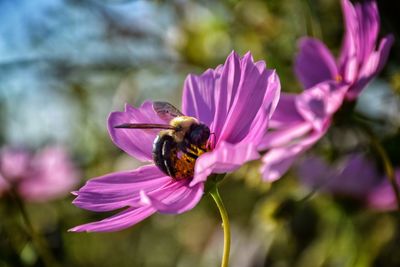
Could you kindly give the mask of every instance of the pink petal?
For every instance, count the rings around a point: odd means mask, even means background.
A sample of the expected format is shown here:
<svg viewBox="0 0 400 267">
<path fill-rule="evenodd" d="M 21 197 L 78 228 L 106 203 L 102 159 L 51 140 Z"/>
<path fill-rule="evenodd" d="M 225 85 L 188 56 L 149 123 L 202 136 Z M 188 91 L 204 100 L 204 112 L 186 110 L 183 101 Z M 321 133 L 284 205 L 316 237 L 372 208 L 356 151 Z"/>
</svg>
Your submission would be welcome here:
<svg viewBox="0 0 400 267">
<path fill-rule="evenodd" d="M 217 104 L 215 112 L 211 131 L 215 133 L 216 140 L 218 141 L 223 127 L 226 121 L 226 117 L 229 111 L 229 108 L 237 92 L 241 77 L 241 64 L 239 56 L 233 51 L 228 57 L 223 65 L 220 69 L 220 75 L 215 82 L 215 86 L 214 95 L 215 100 Z"/>
<path fill-rule="evenodd" d="M 194 186 L 199 183 L 206 181 L 208 176 L 212 173 L 222 173 L 231 172 L 239 168 L 240 166 L 249 161 L 254 160 L 259 158 L 259 154 L 257 151 L 257 146 L 251 143 L 249 144 L 244 143 L 235 145 L 224 142 L 222 142 L 211 152 L 206 153 L 202 155 L 197 159 L 195 167 L 195 174 L 190 186 Z"/>
<path fill-rule="evenodd" d="M 295 72 L 298 78 L 303 85 L 305 89 L 307 89 L 321 82 L 328 80 L 334 80 L 338 76 L 338 72 L 335 60 L 332 55 L 323 43 L 316 39 L 310 38 L 302 38 L 299 43 L 299 49 L 300 51 L 296 58 L 295 65 Z"/>
<path fill-rule="evenodd" d="M 299 113 L 295 105 L 295 101 L 299 94 L 282 93 L 279 102 L 275 111 L 270 121 L 269 126 L 272 128 L 276 128 L 285 127 L 289 124 L 296 124 L 305 120 L 303 118 Z"/>
<path fill-rule="evenodd" d="M 381 42 L 377 51 L 375 51 L 377 44 L 379 28 L 380 28 L 380 20 L 377 6 L 375 1 L 366 1 L 362 3 L 357 3 L 353 6 L 349 0 L 342 0 L 342 4 L 345 21 L 345 25 L 346 31 L 342 48 L 339 60 L 339 64 L 343 77 L 345 81 L 353 84 L 350 89 L 346 97 L 351 101 L 357 98 L 362 89 L 372 80 L 383 67 L 387 60 L 388 54 L 393 42 L 392 36 L 385 37 Z"/>
<path fill-rule="evenodd" d="M 202 122 L 209 126 L 210 126 L 214 118 L 215 110 L 215 97 L 214 99 L 215 82 L 220 76 L 213 70 L 209 69 L 200 76 L 192 75 L 188 75 L 185 81 L 184 85 L 182 101 L 182 110 L 185 115 L 190 116 L 197 118 Z"/>
<path fill-rule="evenodd" d="M 350 84 L 354 83 L 357 79 L 359 70 L 359 67 L 357 59 L 355 55 L 351 56 L 348 56 L 345 61 L 344 65 L 341 66 L 342 77 L 344 81 L 350 83 Z"/>
<path fill-rule="evenodd" d="M 169 214 L 177 214 L 185 212 L 193 208 L 200 200 L 203 195 L 204 189 L 204 183 L 199 183 L 192 187 L 189 187 L 187 181 L 176 181 L 172 188 L 165 189 L 154 192 L 149 192 L 141 191 L 141 198 L 142 202 L 150 205 L 154 208 L 159 212 Z"/>
<path fill-rule="evenodd" d="M 340 108 L 343 102 L 344 97 L 348 87 L 347 85 L 343 85 L 335 82 L 328 81 L 320 83 L 298 95 L 295 102 L 298 112 L 302 115 L 304 119 L 310 122 L 317 131 L 321 131 L 325 126 L 331 118 L 336 111 Z"/>
<path fill-rule="evenodd" d="M 112 112 L 109 117 L 108 122 L 108 128 L 111 138 L 116 145 L 130 155 L 142 161 L 152 161 L 152 148 L 153 142 L 160 130 L 151 130 L 129 129 L 113 128 L 116 126 L 126 123 L 146 123 L 169 124 L 169 122 L 163 120 L 154 112 L 151 101 L 145 101 L 140 108 L 137 108 L 126 105 L 124 112 Z"/>
<path fill-rule="evenodd" d="M 247 53 L 240 61 L 240 69 L 234 69 L 226 68 L 221 77 L 221 87 L 227 86 L 229 92 L 225 100 L 220 97 L 220 101 L 226 101 L 228 105 L 226 116 L 221 112 L 223 119 L 217 115 L 216 121 L 224 120 L 218 140 L 222 140 L 234 144 L 249 138 L 251 136 L 252 141 L 256 143 L 262 138 L 262 134 L 265 130 L 269 119 L 276 106 L 280 91 L 280 83 L 275 71 L 268 70 L 263 62 L 254 63 L 251 54 Z M 240 80 L 235 88 L 230 89 L 229 79 L 233 75 L 239 75 L 240 72 Z M 222 93 L 225 90 L 221 89 Z"/>
<path fill-rule="evenodd" d="M 296 123 L 267 133 L 264 137 L 262 141 L 258 146 L 259 150 L 265 150 L 269 148 L 282 146 L 284 145 L 288 145 L 293 142 L 294 142 L 301 137 L 312 130 L 311 124 L 305 121 Z"/>
<path fill-rule="evenodd" d="M 367 1 L 363 3 L 357 3 L 354 5 L 356 13 L 355 18 L 348 18 L 355 20 L 356 30 L 354 38 L 356 42 L 356 46 L 358 58 L 358 62 L 363 62 L 375 49 L 379 30 L 380 26 L 380 20 L 378 10 L 375 1 Z"/>
<path fill-rule="evenodd" d="M 315 87 L 306 91 L 299 95 L 299 96 L 296 100 L 296 106 L 300 113 L 304 118 L 306 120 L 317 130 L 321 130 L 326 122 L 330 116 L 327 111 L 327 106 L 328 96 L 326 91 L 319 87 Z"/>
<path fill-rule="evenodd" d="M 260 170 L 264 180 L 270 182 L 276 181 L 284 175 L 291 166 L 299 154 L 305 150 L 305 149 L 299 146 L 294 146 L 287 148 L 275 148 L 266 153 L 262 159 L 263 165 Z"/>
<path fill-rule="evenodd" d="M 111 217 L 102 220 L 97 222 L 94 222 L 78 226 L 71 229 L 68 231 L 75 232 L 110 232 L 122 230 L 127 228 L 143 220 L 151 215 L 155 212 L 154 208 L 150 206 L 143 206 L 137 208 L 133 207 L 119 213 Z"/>
<path fill-rule="evenodd" d="M 260 170 L 265 181 L 273 182 L 283 176 L 286 172 L 300 155 L 307 150 L 313 145 L 324 135 L 328 128 L 328 125 L 323 130 L 319 132 L 315 131 L 310 135 L 300 140 L 295 144 L 284 147 L 273 148 L 264 155 L 262 159 L 263 165 Z"/>
<path fill-rule="evenodd" d="M 350 57 L 355 57 L 356 53 L 356 40 L 355 38 L 357 34 L 357 22 L 354 18 L 356 17 L 356 12 L 353 6 L 350 1 L 346 0 L 342 0 L 342 11 L 344 20 L 345 28 L 345 35 L 343 39 L 343 42 L 339 58 L 339 66 L 344 66 Z"/>
<path fill-rule="evenodd" d="M 383 38 L 377 51 L 372 52 L 369 57 L 365 59 L 365 62 L 362 66 L 359 75 L 358 79 L 348 92 L 347 95 L 347 99 L 352 100 L 356 99 L 360 93 L 365 87 L 383 68 L 388 58 L 390 50 L 394 42 L 394 39 L 392 35 L 390 35 L 384 38 Z"/>
<path fill-rule="evenodd" d="M 150 165 L 148 166 L 144 166 L 133 171 L 126 171 L 113 173 L 89 180 L 79 191 L 75 192 L 77 196 L 73 203 L 75 205 L 81 208 L 94 211 L 109 211 L 133 205 L 139 205 L 140 199 L 139 191 L 144 190 L 150 192 L 167 186 L 174 182 L 172 179 L 164 174 L 154 165 Z"/>
<path fill-rule="evenodd" d="M 377 72 L 380 72 L 383 68 L 385 65 L 387 61 L 389 56 L 390 50 L 394 43 L 394 36 L 391 34 L 389 34 L 381 40 L 377 53 L 379 54 L 379 64 L 377 68 Z"/>
<path fill-rule="evenodd" d="M 345 35 L 344 40 L 340 54 L 339 63 L 340 66 L 346 65 L 349 59 L 355 57 L 357 64 L 361 66 L 365 60 L 374 50 L 376 46 L 376 43 L 380 26 L 380 20 L 378 10 L 375 1 L 366 1 L 363 3 L 357 3 L 354 5 L 348 0 L 342 0 L 342 8 L 344 16 L 345 28 Z"/>
</svg>

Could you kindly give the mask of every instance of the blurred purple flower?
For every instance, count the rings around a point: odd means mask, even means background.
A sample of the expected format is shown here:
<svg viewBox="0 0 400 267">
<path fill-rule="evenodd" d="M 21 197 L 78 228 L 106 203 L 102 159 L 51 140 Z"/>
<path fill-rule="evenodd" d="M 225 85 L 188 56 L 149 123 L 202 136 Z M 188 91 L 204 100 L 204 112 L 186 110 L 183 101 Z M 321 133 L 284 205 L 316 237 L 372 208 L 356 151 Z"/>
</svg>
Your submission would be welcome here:
<svg viewBox="0 0 400 267">
<path fill-rule="evenodd" d="M 313 38 L 303 38 L 300 42 L 300 52 L 296 60 L 295 71 L 299 79 L 307 90 L 299 94 L 283 94 L 269 126 L 276 131 L 267 133 L 259 147 L 260 150 L 268 150 L 264 156 L 261 170 L 263 177 L 266 181 L 274 181 L 280 178 L 291 166 L 298 156 L 310 148 L 324 136 L 331 124 L 334 113 L 342 106 L 344 100 L 354 100 L 366 85 L 383 67 L 387 59 L 390 48 L 394 38 L 390 35 L 383 38 L 377 50 L 375 50 L 379 28 L 379 16 L 376 3 L 371 0 L 353 5 L 347 0 L 343 0 L 342 4 L 345 20 L 346 31 L 341 53 L 338 64 L 323 43 Z"/>
<path fill-rule="evenodd" d="M 393 35 L 387 35 L 378 43 L 378 36 L 380 25 L 380 20 L 376 2 L 372 0 L 368 0 L 361 3 L 355 3 L 353 6 L 349 0 L 342 0 L 342 8 L 344 16 L 345 28 L 345 34 L 339 57 L 337 61 L 322 42 L 316 39 L 307 37 L 302 39 L 299 44 L 300 51 L 296 59 L 295 67 L 295 71 L 299 79 L 303 84 L 305 88 L 311 88 L 318 83 L 329 80 L 344 81 L 349 87 L 346 93 L 346 100 L 355 100 L 364 87 L 382 70 L 388 58 L 389 52 L 394 40 Z"/>
<path fill-rule="evenodd" d="M 380 176 L 373 164 L 360 154 L 351 154 L 333 166 L 330 166 L 327 162 L 320 158 L 316 157 L 309 157 L 302 161 L 297 169 L 299 177 L 302 183 L 314 189 L 339 195 L 349 196 L 354 198 L 363 199 L 368 195 L 370 191 L 378 185 Z"/>
<path fill-rule="evenodd" d="M 76 193 L 77 197 L 73 203 L 81 208 L 98 212 L 110 211 L 125 208 L 122 212 L 104 220 L 75 227 L 70 231 L 117 231 L 136 224 L 156 212 L 178 214 L 192 209 L 200 200 L 203 194 L 205 181 L 210 174 L 231 172 L 238 168 L 245 162 L 259 158 L 257 147 L 262 138 L 271 116 L 277 104 L 280 92 L 280 83 L 275 71 L 267 69 L 264 61 L 254 62 L 250 52 L 241 58 L 234 51 L 227 59 L 224 65 L 218 66 L 215 70 L 209 69 L 200 76 L 190 75 L 186 78 L 183 91 L 182 110 L 185 115 L 194 117 L 208 126 L 213 134 L 211 151 L 203 154 L 197 158 L 194 168 L 194 176 L 189 179 L 174 179 L 166 175 L 154 164 L 144 166 L 136 170 L 112 173 L 89 181 Z M 108 123 L 109 133 L 115 144 L 131 156 L 145 162 L 152 161 L 152 146 L 159 130 L 117 129 L 113 127 L 126 123 L 155 123 L 170 124 L 158 116 L 153 109 L 152 102 L 146 101 L 139 109 L 126 105 L 125 111 L 111 113 Z"/>
<path fill-rule="evenodd" d="M 373 209 L 382 210 L 394 210 L 397 206 L 396 199 L 392 188 L 388 181 L 387 177 L 382 176 L 378 171 L 372 162 L 367 159 L 361 154 L 351 154 L 333 166 L 328 165 L 325 161 L 320 158 L 314 157 L 309 157 L 303 160 L 299 165 L 297 169 L 297 173 L 301 182 L 308 187 L 320 191 L 353 198 L 357 199 Z M 400 182 L 400 169 L 396 173 L 397 181 Z"/>
<path fill-rule="evenodd" d="M 69 193 L 78 182 L 78 172 L 69 158 L 65 150 L 61 147 L 47 147 L 33 155 L 25 150 L 6 147 L 0 151 L 0 195 L 6 194 L 12 187 L 17 192 L 19 196 L 25 200 L 35 202 L 42 202 L 61 197 Z"/>
</svg>

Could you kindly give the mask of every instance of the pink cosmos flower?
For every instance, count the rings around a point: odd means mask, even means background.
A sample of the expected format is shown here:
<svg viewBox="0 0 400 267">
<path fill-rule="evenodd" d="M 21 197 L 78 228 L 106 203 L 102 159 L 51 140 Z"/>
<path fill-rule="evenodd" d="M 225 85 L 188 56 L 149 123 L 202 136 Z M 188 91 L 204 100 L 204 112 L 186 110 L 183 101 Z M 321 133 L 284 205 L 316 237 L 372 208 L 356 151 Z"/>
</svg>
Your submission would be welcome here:
<svg viewBox="0 0 400 267">
<path fill-rule="evenodd" d="M 313 157 L 309 157 L 302 161 L 297 169 L 297 173 L 301 182 L 308 187 L 324 192 L 353 198 L 359 200 L 372 209 L 381 210 L 396 210 L 397 204 L 393 189 L 388 181 L 387 177 L 381 176 L 373 163 L 360 154 L 351 154 L 333 166 L 329 165 L 321 158 Z M 400 183 L 400 170 L 396 170 L 396 179 Z"/>
<path fill-rule="evenodd" d="M 393 36 L 384 37 L 376 51 L 377 36 L 379 29 L 379 17 L 376 3 L 371 0 L 353 5 L 347 0 L 343 0 L 342 4 L 345 20 L 346 31 L 343 45 L 339 59 L 337 63 L 324 44 L 314 38 L 305 38 L 300 41 L 300 52 L 296 59 L 295 72 L 306 90 L 299 94 L 282 94 L 280 102 L 271 120 L 270 126 L 275 132 L 268 132 L 261 143 L 259 149 L 267 152 L 262 159 L 263 163 L 261 170 L 263 177 L 266 181 L 274 181 L 280 178 L 291 166 L 298 156 L 310 148 L 323 137 L 331 125 L 333 116 L 342 105 L 344 100 L 354 100 L 371 79 L 382 69 L 387 59 L 390 48 L 393 42 Z"/>
<path fill-rule="evenodd" d="M 295 72 L 305 88 L 311 88 L 318 83 L 329 80 L 343 81 L 349 85 L 346 95 L 346 99 L 351 100 L 355 100 L 363 89 L 383 68 L 388 58 L 389 52 L 394 40 L 393 35 L 387 35 L 378 43 L 378 35 L 380 27 L 380 20 L 376 2 L 373 0 L 369 0 L 359 3 L 351 4 L 350 0 L 341 0 L 344 17 L 345 27 L 345 33 L 342 46 L 339 57 L 337 61 L 322 42 L 316 39 L 307 37 L 302 39 L 299 44 L 300 51 L 296 59 L 295 68 Z"/>
<path fill-rule="evenodd" d="M 38 202 L 42 202 L 64 196 L 78 183 L 78 172 L 69 158 L 65 150 L 60 147 L 47 147 L 33 155 L 25 150 L 6 147 L 0 151 L 0 195 L 4 195 L 13 187 L 20 197 L 27 201 Z"/>
<path fill-rule="evenodd" d="M 182 101 L 182 113 L 210 127 L 211 135 L 207 144 L 208 151 L 199 155 L 195 163 L 184 171 L 192 172 L 193 176 L 182 179 L 175 179 L 167 175 L 153 163 L 134 170 L 111 173 L 88 181 L 85 186 L 75 193 L 77 197 L 73 203 L 80 208 L 98 212 L 103 212 L 124 209 L 115 215 L 104 220 L 75 227 L 70 231 L 116 231 L 132 226 L 156 212 L 178 214 L 192 209 L 200 200 L 204 191 L 204 184 L 211 173 L 225 173 L 234 171 L 245 162 L 259 158 L 257 147 L 262 138 L 271 116 L 277 104 L 280 91 L 280 83 L 275 71 L 267 69 L 263 61 L 254 62 L 250 52 L 241 58 L 233 51 L 223 65 L 218 66 L 215 70 L 209 69 L 200 76 L 190 75 L 185 79 Z M 153 142 L 161 130 L 120 129 L 115 127 L 126 123 L 169 124 L 170 121 L 156 113 L 152 101 L 146 101 L 138 108 L 126 105 L 125 111 L 110 113 L 108 127 L 111 138 L 116 145 L 130 155 L 144 162 L 153 162 L 152 152 Z"/>
<path fill-rule="evenodd" d="M 261 171 L 264 180 L 272 182 L 280 178 L 291 166 L 298 156 L 310 148 L 324 136 L 331 124 L 334 113 L 338 110 L 342 103 L 345 91 L 347 87 L 336 83 L 337 82 L 328 81 L 316 85 L 300 94 L 282 94 L 276 110 L 270 122 L 270 128 L 275 130 L 266 133 L 262 141 L 259 145 L 259 150 L 263 151 L 268 150 L 262 159 L 263 163 Z"/>
</svg>

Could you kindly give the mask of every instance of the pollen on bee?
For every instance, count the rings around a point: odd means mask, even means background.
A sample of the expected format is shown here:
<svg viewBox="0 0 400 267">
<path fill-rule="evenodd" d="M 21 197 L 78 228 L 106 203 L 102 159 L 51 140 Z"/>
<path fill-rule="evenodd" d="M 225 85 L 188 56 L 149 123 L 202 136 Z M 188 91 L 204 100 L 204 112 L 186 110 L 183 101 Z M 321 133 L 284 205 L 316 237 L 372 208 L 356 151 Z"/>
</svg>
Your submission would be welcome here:
<svg viewBox="0 0 400 267">
<path fill-rule="evenodd" d="M 175 179 L 179 180 L 191 178 L 194 176 L 194 171 L 196 159 L 198 157 L 209 150 L 206 146 L 202 147 L 198 147 L 191 144 L 190 148 L 187 153 L 182 152 L 178 154 L 178 158 L 175 162 L 174 168 L 175 170 Z"/>
</svg>

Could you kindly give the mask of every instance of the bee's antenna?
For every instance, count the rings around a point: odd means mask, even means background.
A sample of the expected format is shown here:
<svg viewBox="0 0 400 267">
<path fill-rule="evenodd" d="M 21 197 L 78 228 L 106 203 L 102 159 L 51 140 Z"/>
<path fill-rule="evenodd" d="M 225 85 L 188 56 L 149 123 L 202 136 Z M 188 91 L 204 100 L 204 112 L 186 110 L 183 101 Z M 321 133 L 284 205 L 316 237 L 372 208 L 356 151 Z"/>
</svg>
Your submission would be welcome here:
<svg viewBox="0 0 400 267">
<path fill-rule="evenodd" d="M 167 129 L 174 130 L 175 128 L 176 127 L 166 124 L 154 124 L 136 123 L 125 123 L 123 124 L 114 126 L 113 128 L 132 129 Z"/>
</svg>

